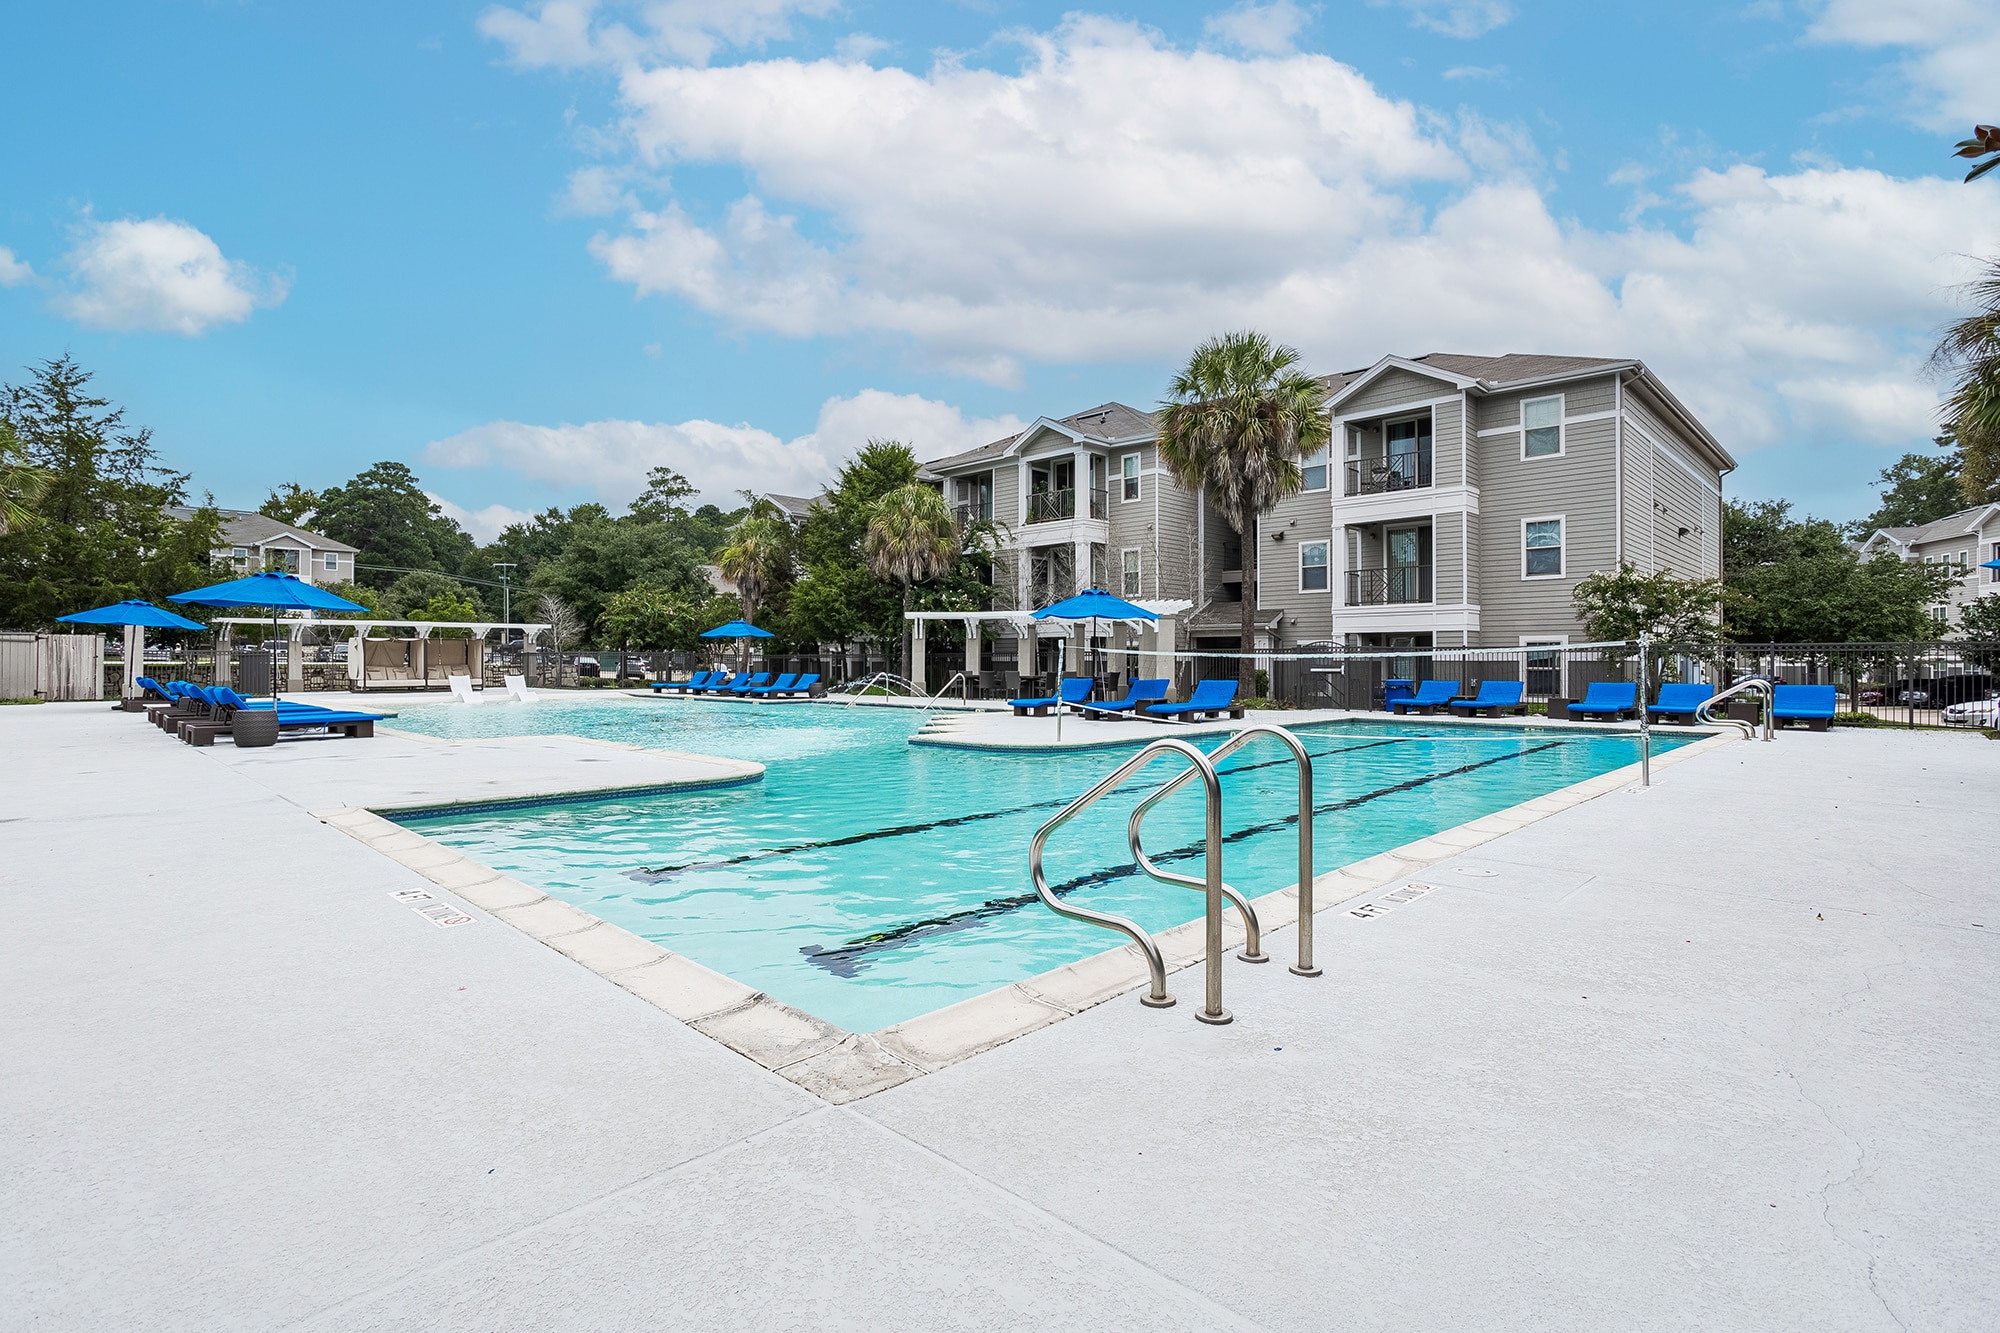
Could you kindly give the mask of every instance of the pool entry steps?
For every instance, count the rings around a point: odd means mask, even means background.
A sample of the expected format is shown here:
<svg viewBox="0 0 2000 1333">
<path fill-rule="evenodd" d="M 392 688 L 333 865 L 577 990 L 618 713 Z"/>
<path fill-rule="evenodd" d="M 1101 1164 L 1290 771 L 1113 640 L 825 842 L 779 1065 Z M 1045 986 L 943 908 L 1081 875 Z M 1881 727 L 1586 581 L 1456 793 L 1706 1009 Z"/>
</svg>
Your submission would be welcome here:
<svg viewBox="0 0 2000 1333">
<path fill-rule="evenodd" d="M 1261 929 L 1252 904 L 1222 880 L 1222 791 L 1215 763 L 1252 740 L 1269 735 L 1288 747 L 1296 767 L 1299 817 L 1297 858 L 1298 930 L 1297 960 L 1290 970 L 1303 978 L 1322 975 L 1313 960 L 1313 818 L 1312 771 L 1309 753 L 1289 730 L 1273 724 L 1254 724 L 1207 755 L 1182 739 L 1153 741 L 1042 825 L 1030 842 L 1030 876 L 1040 900 L 1059 916 L 1121 932 L 1132 940 L 1148 962 L 1150 989 L 1140 1002 L 1151 1008 L 1173 1007 L 1177 1000 L 1167 991 L 1164 958 L 1154 938 L 1130 918 L 1064 903 L 1050 887 L 1043 868 L 1043 851 L 1050 834 L 1162 755 L 1180 755 L 1189 766 L 1138 803 L 1127 823 L 1128 842 L 1138 869 L 1153 880 L 1205 893 L 1205 1006 L 1195 1015 L 1200 1022 L 1218 1025 L 1233 1021 L 1222 1003 L 1222 905 L 1225 898 L 1237 909 L 1245 925 L 1245 946 L 1238 958 L 1250 964 L 1270 961 L 1261 950 Z M 1205 876 L 1200 879 L 1162 870 L 1145 854 L 1142 825 L 1148 810 L 1199 776 L 1203 786 L 1205 809 Z"/>
</svg>

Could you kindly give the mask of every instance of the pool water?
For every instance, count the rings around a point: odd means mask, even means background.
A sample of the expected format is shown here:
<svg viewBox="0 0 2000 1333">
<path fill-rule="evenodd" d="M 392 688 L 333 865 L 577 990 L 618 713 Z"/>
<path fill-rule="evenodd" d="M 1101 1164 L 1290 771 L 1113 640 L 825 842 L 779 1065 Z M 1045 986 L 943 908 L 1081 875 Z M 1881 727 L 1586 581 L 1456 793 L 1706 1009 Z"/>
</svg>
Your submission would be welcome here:
<svg viewBox="0 0 2000 1333">
<path fill-rule="evenodd" d="M 899 709 L 814 705 L 784 707 L 638 699 L 500 707 L 407 709 L 395 727 L 440 737 L 566 734 L 764 762 L 766 777 L 750 785 L 475 812 L 401 817 L 409 827 L 611 922 L 848 1030 L 871 1031 L 1121 944 L 1116 933 L 1059 918 L 1036 900 L 1027 871 L 1028 841 L 1041 824 L 1134 751 L 1126 748 L 1051 753 L 996 753 L 907 744 L 924 715 Z M 1542 728 L 1459 728 L 1412 722 L 1338 721 L 1296 729 L 1314 759 L 1316 864 L 1320 873 L 1636 761 L 1637 737 Z M 1073 903 L 1123 914 L 1156 931 L 1201 915 L 1201 895 L 1144 878 L 1132 867 L 1123 831 L 1132 807 L 1180 767 L 1165 756 L 1053 835 L 1044 859 L 1049 881 Z M 1288 750 L 1256 741 L 1224 760 L 1225 880 L 1249 897 L 1295 883 L 1297 783 Z M 1162 867 L 1200 876 L 1202 811 L 1199 783 L 1191 783 L 1148 815 L 1146 849 Z M 1134 748 L 1167 732 L 1134 726 Z M 1694 739 L 1654 733 L 1658 751 Z M 1210 750 L 1225 736 L 1187 737 Z"/>
</svg>

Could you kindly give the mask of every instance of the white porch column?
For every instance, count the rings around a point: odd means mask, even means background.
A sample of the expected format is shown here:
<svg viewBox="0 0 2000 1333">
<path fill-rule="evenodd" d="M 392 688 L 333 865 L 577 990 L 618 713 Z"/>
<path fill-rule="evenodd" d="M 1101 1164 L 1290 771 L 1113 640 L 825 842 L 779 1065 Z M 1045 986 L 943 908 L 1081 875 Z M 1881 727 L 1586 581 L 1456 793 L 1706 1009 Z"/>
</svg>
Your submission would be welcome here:
<svg viewBox="0 0 2000 1333">
<path fill-rule="evenodd" d="M 922 691 L 927 691 L 925 671 L 925 621 L 921 619 L 910 620 L 911 631 L 910 638 L 911 649 L 907 674 L 909 679 Z"/>
<path fill-rule="evenodd" d="M 413 672 L 421 683 L 420 688 L 428 689 L 428 672 L 427 645 L 431 630 L 427 625 L 419 629 L 418 636 L 412 646 Z"/>
<path fill-rule="evenodd" d="M 1178 682 L 1177 662 L 1173 655 L 1177 650 L 1177 616 L 1163 615 L 1154 624 L 1156 650 L 1167 655 L 1151 659 L 1152 666 L 1147 675 L 1166 678 L 1178 698 L 1176 687 Z"/>
<path fill-rule="evenodd" d="M 295 624 L 289 628 L 287 648 L 287 688 L 294 693 L 304 690 L 302 638 L 304 631 L 303 624 Z"/>
<path fill-rule="evenodd" d="M 233 656 L 231 644 L 231 627 L 225 624 L 217 627 L 214 668 L 214 681 L 219 687 L 233 687 Z"/>
<path fill-rule="evenodd" d="M 973 618 L 967 618 L 964 623 L 966 638 L 964 669 L 966 677 L 966 693 L 970 694 L 977 688 L 981 659 L 980 622 Z"/>
</svg>

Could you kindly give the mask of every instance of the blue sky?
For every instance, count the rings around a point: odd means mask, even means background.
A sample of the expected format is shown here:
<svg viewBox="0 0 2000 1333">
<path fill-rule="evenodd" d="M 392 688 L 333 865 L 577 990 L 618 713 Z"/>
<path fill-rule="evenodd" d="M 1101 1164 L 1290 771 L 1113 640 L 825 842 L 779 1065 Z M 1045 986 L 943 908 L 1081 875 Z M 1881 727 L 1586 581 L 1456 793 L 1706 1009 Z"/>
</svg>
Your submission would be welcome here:
<svg viewBox="0 0 2000 1333">
<path fill-rule="evenodd" d="M 1072 8 L 1028 3 L 898 5 L 804 0 L 719 3 L 325 6 L 149 0 L 145 3 L 30 7 L 10 20 L 14 62 L 0 92 L 7 188 L 0 200 L 0 376 L 68 351 L 222 504 L 253 506 L 274 483 L 335 484 L 378 458 L 404 459 L 477 530 L 552 503 L 629 499 L 653 463 L 676 465 L 712 494 L 809 486 L 869 435 L 900 435 L 935 455 L 1110 398 L 1150 406 L 1179 355 L 1210 331 L 1253 324 L 1297 344 L 1318 369 L 1363 365 L 1384 353 L 1539 351 L 1645 357 L 1741 459 L 1735 494 L 1782 495 L 1838 519 L 1870 508 L 1873 473 L 1930 434 L 1936 389 L 1919 367 L 1969 255 L 2000 248 L 2000 184 L 1961 186 L 1948 145 L 2000 108 L 1978 103 L 1997 40 L 1961 0 L 1601 6 L 1502 0 Z"/>
</svg>

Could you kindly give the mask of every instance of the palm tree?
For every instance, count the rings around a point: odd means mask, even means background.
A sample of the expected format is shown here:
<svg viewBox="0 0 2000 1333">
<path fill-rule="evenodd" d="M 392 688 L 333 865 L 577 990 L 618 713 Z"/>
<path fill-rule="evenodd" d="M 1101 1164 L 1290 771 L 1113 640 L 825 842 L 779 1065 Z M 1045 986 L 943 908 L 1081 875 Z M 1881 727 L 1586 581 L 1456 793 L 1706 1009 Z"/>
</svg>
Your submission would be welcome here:
<svg viewBox="0 0 2000 1333">
<path fill-rule="evenodd" d="M 1243 587 L 1240 636 L 1239 689 L 1247 697 L 1254 688 L 1254 625 L 1258 520 L 1281 500 L 1300 491 L 1303 481 L 1299 460 L 1326 447 L 1330 433 L 1323 384 L 1296 368 L 1301 356 L 1294 348 L 1275 344 L 1262 333 L 1243 331 L 1214 337 L 1199 345 L 1174 380 L 1157 417 L 1159 454 L 1178 483 L 1189 490 L 1206 489 L 1208 500 L 1241 536 Z"/>
<path fill-rule="evenodd" d="M 10 424 L 0 420 L 0 538 L 38 522 L 35 506 L 47 489 L 48 473 L 28 463 L 26 451 Z"/>
<path fill-rule="evenodd" d="M 882 495 L 871 508 L 863 543 L 863 556 L 876 577 L 901 585 L 905 628 L 914 585 L 941 576 L 952 568 L 960 551 L 961 537 L 954 515 L 940 492 L 920 483 L 910 483 Z"/>
<path fill-rule="evenodd" d="M 729 544 L 718 553 L 717 566 L 723 577 L 733 583 L 742 606 L 743 618 L 753 623 L 772 582 L 782 574 L 789 556 L 788 529 L 783 520 L 760 513 L 754 508 L 736 524 Z M 742 642 L 741 670 L 748 671 L 750 648 L 747 639 Z"/>
<path fill-rule="evenodd" d="M 1980 276 L 1962 288 L 1972 307 L 1971 313 L 1948 327 L 1930 362 L 1933 370 L 1949 376 L 1953 384 L 1945 405 L 1945 426 L 1959 445 L 1962 462 L 1960 482 L 1967 505 L 1987 503 L 2000 483 L 2000 258 L 1988 258 Z"/>
</svg>

